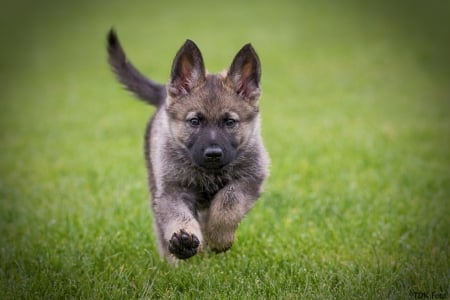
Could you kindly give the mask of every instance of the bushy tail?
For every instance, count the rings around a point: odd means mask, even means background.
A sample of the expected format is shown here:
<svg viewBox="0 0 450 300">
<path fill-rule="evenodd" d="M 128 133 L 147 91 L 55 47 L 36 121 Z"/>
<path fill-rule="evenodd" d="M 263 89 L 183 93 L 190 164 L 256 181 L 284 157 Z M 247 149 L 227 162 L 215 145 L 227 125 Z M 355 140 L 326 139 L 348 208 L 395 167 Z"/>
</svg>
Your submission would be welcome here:
<svg viewBox="0 0 450 300">
<path fill-rule="evenodd" d="M 127 59 L 118 39 L 116 32 L 112 28 L 108 34 L 107 40 L 108 44 L 109 62 L 118 79 L 127 89 L 135 94 L 139 98 L 152 105 L 158 106 L 161 105 L 166 97 L 166 90 L 165 85 L 157 83 L 147 78 L 138 71 Z"/>
</svg>

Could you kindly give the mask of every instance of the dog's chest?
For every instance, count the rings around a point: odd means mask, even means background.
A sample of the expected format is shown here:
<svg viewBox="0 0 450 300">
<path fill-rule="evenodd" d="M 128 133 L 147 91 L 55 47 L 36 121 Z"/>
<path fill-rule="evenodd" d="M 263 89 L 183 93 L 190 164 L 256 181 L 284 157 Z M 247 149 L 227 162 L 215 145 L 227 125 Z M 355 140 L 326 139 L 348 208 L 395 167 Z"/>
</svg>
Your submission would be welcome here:
<svg viewBox="0 0 450 300">
<path fill-rule="evenodd" d="M 196 195 L 196 200 L 198 208 L 207 208 L 214 197 L 214 196 L 230 182 L 230 179 L 225 175 L 220 176 L 216 175 L 208 174 L 197 174 L 197 176 L 190 177 L 187 187 L 192 193 Z"/>
</svg>

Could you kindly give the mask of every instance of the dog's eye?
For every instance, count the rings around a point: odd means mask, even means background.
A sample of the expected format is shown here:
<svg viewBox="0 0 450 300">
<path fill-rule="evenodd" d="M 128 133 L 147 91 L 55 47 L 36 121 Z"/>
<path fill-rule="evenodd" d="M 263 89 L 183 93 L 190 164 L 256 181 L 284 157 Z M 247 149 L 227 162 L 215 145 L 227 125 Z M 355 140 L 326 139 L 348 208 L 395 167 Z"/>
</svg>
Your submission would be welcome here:
<svg viewBox="0 0 450 300">
<path fill-rule="evenodd" d="M 201 123 L 199 118 L 198 117 L 194 117 L 190 119 L 189 118 L 188 122 L 190 125 L 190 126 L 194 127 L 198 127 L 200 124 Z"/>
<path fill-rule="evenodd" d="M 226 127 L 231 128 L 235 127 L 237 123 L 237 120 L 231 118 L 227 118 L 225 121 L 225 123 Z"/>
</svg>

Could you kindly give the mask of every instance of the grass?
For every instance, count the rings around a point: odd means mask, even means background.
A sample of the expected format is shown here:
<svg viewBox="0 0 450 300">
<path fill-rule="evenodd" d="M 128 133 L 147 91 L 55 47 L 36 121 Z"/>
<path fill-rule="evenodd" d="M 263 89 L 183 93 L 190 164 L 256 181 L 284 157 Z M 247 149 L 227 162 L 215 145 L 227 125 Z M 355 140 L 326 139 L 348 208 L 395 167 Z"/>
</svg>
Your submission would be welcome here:
<svg viewBox="0 0 450 300">
<path fill-rule="evenodd" d="M 171 2 L 81 1 L 74 3 L 19 1 L 2 5 L 0 20 L 2 39 L 0 69 L 0 299 L 118 298 L 235 299 L 353 299 L 418 298 L 422 293 L 450 298 L 450 129 L 449 6 L 440 1 L 420 2 L 282 2 Z M 272 159 L 271 175 L 262 198 L 238 229 L 236 244 L 226 255 L 202 254 L 175 268 L 159 260 L 152 229 L 142 145 L 143 129 L 153 109 L 139 102 L 118 87 L 106 64 L 105 33 L 114 24 L 132 61 L 155 80 L 167 80 L 174 53 L 186 38 L 191 38 L 201 47 L 208 69 L 214 73 L 229 65 L 234 54 L 245 43 L 251 40 L 263 63 L 263 98 L 261 104 L 264 138 Z"/>
</svg>

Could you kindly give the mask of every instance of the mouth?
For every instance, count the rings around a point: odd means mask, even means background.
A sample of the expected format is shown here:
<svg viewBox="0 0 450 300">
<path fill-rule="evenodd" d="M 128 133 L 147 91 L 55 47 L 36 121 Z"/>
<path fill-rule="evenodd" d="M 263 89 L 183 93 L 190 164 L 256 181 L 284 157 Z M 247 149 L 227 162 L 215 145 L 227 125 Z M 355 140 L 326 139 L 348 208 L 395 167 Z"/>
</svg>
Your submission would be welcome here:
<svg viewBox="0 0 450 300">
<path fill-rule="evenodd" d="M 208 158 L 208 159 L 201 160 L 203 161 L 197 163 L 197 166 L 201 168 L 203 171 L 210 172 L 218 172 L 222 171 L 228 167 L 231 162 L 230 161 L 219 158 Z"/>
<path fill-rule="evenodd" d="M 226 165 L 220 160 L 208 160 L 202 163 L 201 167 L 207 170 L 211 170 L 215 171 L 223 169 Z"/>
</svg>

